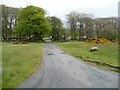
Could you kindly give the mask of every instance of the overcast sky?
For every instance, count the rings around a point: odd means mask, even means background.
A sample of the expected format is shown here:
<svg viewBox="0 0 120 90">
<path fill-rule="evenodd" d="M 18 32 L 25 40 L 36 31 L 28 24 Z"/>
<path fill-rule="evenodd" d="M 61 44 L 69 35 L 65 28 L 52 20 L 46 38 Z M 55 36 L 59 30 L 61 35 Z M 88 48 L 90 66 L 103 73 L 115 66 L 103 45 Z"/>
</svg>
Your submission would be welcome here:
<svg viewBox="0 0 120 90">
<path fill-rule="evenodd" d="M 28 5 L 33 5 L 41 7 L 45 9 L 50 13 L 47 13 L 51 16 L 56 16 L 61 19 L 63 20 L 65 19 L 65 15 L 69 13 L 71 11 L 76 11 L 86 13 L 91 13 L 96 17 L 105 17 L 114 16 L 118 16 L 118 3 L 120 0 L 0 0 L 0 4 L 4 4 L 8 6 L 17 7 L 26 7 Z"/>
</svg>

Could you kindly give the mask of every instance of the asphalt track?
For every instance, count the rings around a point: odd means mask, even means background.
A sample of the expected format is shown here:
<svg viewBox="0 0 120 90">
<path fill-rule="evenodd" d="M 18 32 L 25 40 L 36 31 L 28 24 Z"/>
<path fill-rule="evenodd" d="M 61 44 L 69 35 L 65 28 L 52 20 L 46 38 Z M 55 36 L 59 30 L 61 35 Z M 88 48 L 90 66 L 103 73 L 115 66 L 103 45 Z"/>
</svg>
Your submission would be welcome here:
<svg viewBox="0 0 120 90">
<path fill-rule="evenodd" d="M 42 64 L 39 70 L 32 76 L 26 81 L 21 84 L 18 88 L 118 88 L 118 74 L 116 73 L 112 73 L 107 71 L 101 70 L 90 65 L 82 61 L 75 58 L 68 54 L 62 51 L 55 46 L 51 44 L 46 44 L 43 53 L 43 57 Z"/>
</svg>

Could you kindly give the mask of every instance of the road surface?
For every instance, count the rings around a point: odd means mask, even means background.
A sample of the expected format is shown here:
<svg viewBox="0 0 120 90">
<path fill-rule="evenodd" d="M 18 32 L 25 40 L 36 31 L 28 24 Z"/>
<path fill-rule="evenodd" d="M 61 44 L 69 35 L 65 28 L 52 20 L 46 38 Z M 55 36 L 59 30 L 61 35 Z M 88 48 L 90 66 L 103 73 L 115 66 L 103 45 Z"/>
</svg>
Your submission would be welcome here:
<svg viewBox="0 0 120 90">
<path fill-rule="evenodd" d="M 116 73 L 112 73 L 102 70 L 96 68 L 90 65 L 86 64 L 86 63 L 75 58 L 62 51 L 55 46 L 51 44 L 46 44 L 44 50 L 43 54 L 43 58 L 42 65 L 38 71 L 25 82 L 24 82 L 17 88 L 118 88 L 118 74 Z"/>
</svg>

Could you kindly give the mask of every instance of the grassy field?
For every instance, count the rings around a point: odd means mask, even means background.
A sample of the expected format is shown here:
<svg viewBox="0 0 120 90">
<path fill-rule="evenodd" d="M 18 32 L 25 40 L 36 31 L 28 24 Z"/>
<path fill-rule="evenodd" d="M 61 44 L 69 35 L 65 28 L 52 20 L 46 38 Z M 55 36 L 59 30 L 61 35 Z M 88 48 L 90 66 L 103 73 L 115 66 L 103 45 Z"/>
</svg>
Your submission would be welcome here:
<svg viewBox="0 0 120 90">
<path fill-rule="evenodd" d="M 28 78 L 36 71 L 37 71 L 38 68 L 41 62 L 42 54 L 42 52 L 44 45 L 43 43 L 37 43 L 21 44 L 17 44 L 17 45 L 10 43 L 3 43 L 2 46 L 2 61 L 3 71 L 2 84 L 2 88 L 10 88 L 17 87 L 20 83 L 24 81 Z"/>
<path fill-rule="evenodd" d="M 63 43 L 56 43 L 56 45 L 66 52 L 74 56 L 75 57 L 76 57 L 82 60 L 87 60 L 95 62 L 94 61 L 105 63 L 113 66 L 118 66 L 118 45 L 116 44 L 109 44 L 111 45 L 105 44 L 95 44 L 91 43 L 79 42 L 65 42 Z M 113 71 L 119 72 L 119 70 L 114 68 L 111 68 L 107 66 L 101 65 L 95 65 L 97 64 L 90 62 L 86 62 L 89 63 L 93 65 L 101 68 L 104 69 L 108 70 Z M 91 47 L 95 47 L 94 46 L 98 47 L 99 51 L 94 52 L 90 52 L 89 50 Z"/>
</svg>

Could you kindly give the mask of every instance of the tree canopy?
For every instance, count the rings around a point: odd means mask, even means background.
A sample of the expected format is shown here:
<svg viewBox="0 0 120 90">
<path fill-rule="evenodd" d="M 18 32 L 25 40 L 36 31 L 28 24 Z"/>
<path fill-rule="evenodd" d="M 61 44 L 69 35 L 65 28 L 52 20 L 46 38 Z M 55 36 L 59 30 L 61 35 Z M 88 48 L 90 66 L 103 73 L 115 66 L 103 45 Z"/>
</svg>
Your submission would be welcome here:
<svg viewBox="0 0 120 90">
<path fill-rule="evenodd" d="M 81 40 L 87 40 L 86 39 L 91 38 L 105 38 L 112 41 L 117 41 L 118 33 L 117 29 L 118 27 L 118 19 L 116 17 L 100 18 L 94 18 L 94 15 L 85 13 L 81 13 L 74 11 L 66 15 L 66 17 L 69 27 L 71 34 L 71 36 L 73 40 L 78 39 L 75 37 L 78 37 L 80 41 Z M 84 39 L 84 36 L 86 38 Z M 77 36 L 79 35 L 79 37 Z"/>
<path fill-rule="evenodd" d="M 31 39 L 35 41 L 40 40 L 44 39 L 43 38 L 43 37 L 48 36 L 51 30 L 50 24 L 45 16 L 46 13 L 44 9 L 39 7 L 33 6 L 29 5 L 31 6 L 28 6 L 24 8 L 21 9 L 19 13 L 18 20 L 17 18 L 18 24 L 16 28 L 16 35 L 21 39 L 27 39 L 31 40 Z"/>
<path fill-rule="evenodd" d="M 94 15 L 85 13 L 81 13 L 76 11 L 73 11 L 66 15 L 66 20 L 67 28 L 66 26 L 64 27 L 62 22 L 58 17 L 54 16 L 50 16 L 46 17 L 45 15 L 47 14 L 45 10 L 42 8 L 34 6 L 31 5 L 24 8 L 18 8 L 10 7 L 3 5 L 0 6 L 2 13 L 2 36 L 2 40 L 6 40 L 9 41 L 13 38 L 19 39 L 23 41 L 24 40 L 38 41 L 43 39 L 43 37 L 47 37 L 52 36 L 52 39 L 55 41 L 61 41 L 64 37 L 64 39 L 69 37 L 74 40 L 86 40 L 90 38 L 104 38 L 108 39 L 112 41 L 117 41 L 118 37 L 120 37 L 118 30 L 119 28 L 119 21 L 117 17 L 98 18 L 94 18 Z"/>
<path fill-rule="evenodd" d="M 93 29 L 92 26 L 93 28 L 93 22 L 92 17 L 93 19 L 94 15 L 90 14 L 75 12 L 77 11 L 74 11 L 70 12 L 70 13 L 66 15 L 66 18 L 70 28 L 72 40 L 73 39 L 74 41 L 79 34 L 79 40 L 81 36 L 84 37 L 86 35 L 90 37 L 92 37 L 92 33 Z"/>
<path fill-rule="evenodd" d="M 63 27 L 62 21 L 58 18 L 54 16 L 50 17 L 48 17 L 48 19 L 50 23 L 52 29 L 51 34 L 51 36 L 53 37 L 53 41 L 54 40 L 60 41 L 64 35 L 65 31 Z"/>
</svg>

